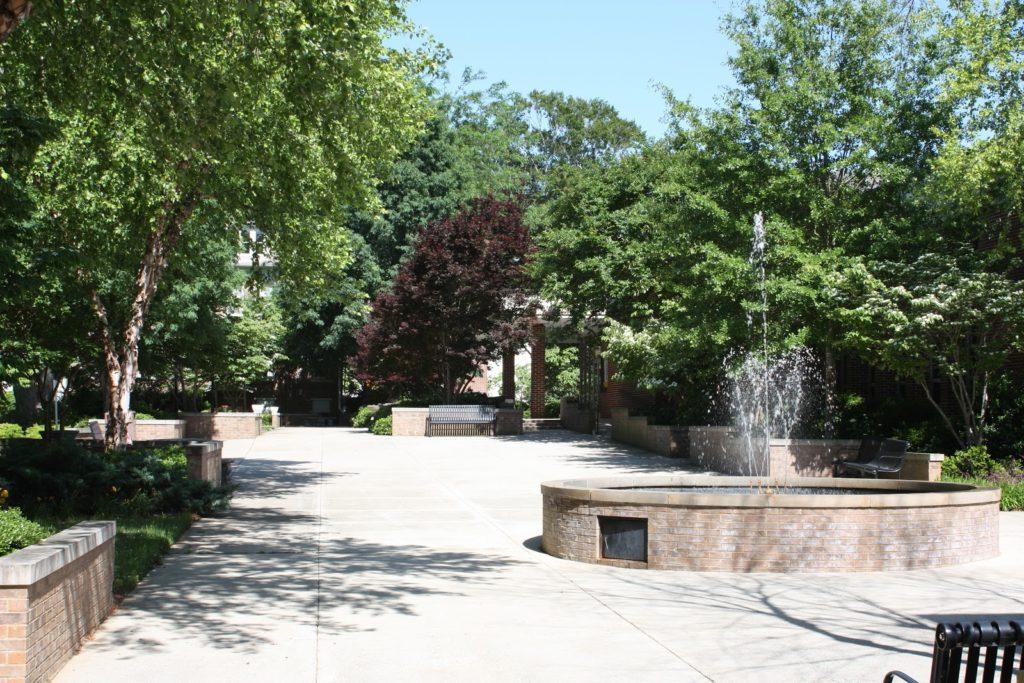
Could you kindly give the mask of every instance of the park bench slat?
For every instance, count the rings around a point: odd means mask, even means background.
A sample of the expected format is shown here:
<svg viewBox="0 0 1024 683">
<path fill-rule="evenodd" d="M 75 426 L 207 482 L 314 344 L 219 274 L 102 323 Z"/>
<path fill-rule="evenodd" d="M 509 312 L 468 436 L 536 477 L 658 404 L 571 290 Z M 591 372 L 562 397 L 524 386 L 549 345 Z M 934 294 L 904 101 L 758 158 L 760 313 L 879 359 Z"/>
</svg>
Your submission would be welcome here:
<svg viewBox="0 0 1024 683">
<path fill-rule="evenodd" d="M 936 629 L 930 683 L 959 683 L 962 667 L 964 683 L 973 683 L 978 680 L 979 667 L 983 683 L 994 683 L 998 669 L 1000 683 L 1011 683 L 1015 677 L 1014 659 L 1017 652 L 1024 644 L 1024 631 L 1018 621 L 988 621 L 939 624 Z M 912 683 L 916 683 L 914 679 L 902 672 L 892 670 L 883 679 L 885 683 L 891 683 L 896 680 Z M 967 660 L 963 661 L 964 650 L 967 650 Z M 1024 666 L 1024 653 L 1022 653 L 1022 666 Z"/>
<path fill-rule="evenodd" d="M 490 432 L 493 433 L 496 419 L 496 413 L 494 407 L 478 405 L 430 405 L 428 409 L 428 435 L 458 435 L 462 432 L 454 428 L 461 425 L 472 426 L 476 429 L 481 426 L 487 426 Z"/>
</svg>

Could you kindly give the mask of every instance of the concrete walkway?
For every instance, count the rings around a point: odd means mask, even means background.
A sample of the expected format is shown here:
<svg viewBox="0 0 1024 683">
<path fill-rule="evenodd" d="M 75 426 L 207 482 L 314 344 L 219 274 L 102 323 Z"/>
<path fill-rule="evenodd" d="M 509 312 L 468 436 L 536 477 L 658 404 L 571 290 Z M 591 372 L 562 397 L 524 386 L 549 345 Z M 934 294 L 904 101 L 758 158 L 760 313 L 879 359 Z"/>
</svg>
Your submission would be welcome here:
<svg viewBox="0 0 1024 683">
<path fill-rule="evenodd" d="M 230 515 L 199 521 L 162 565 L 146 579 L 61 673 L 59 681 L 288 681 L 645 681 L 880 681 L 885 672 L 896 667 L 926 681 L 933 625 L 938 620 L 978 614 L 1024 615 L 1024 513 L 1002 514 L 1002 558 L 957 568 L 881 574 L 756 575 L 706 574 L 617 569 L 557 560 L 536 551 L 541 524 L 539 481 L 585 475 L 679 470 L 678 462 L 561 431 L 511 438 L 385 438 L 347 429 L 279 429 L 252 442 L 229 442 L 229 456 L 241 459 L 235 475 L 241 486 Z"/>
</svg>

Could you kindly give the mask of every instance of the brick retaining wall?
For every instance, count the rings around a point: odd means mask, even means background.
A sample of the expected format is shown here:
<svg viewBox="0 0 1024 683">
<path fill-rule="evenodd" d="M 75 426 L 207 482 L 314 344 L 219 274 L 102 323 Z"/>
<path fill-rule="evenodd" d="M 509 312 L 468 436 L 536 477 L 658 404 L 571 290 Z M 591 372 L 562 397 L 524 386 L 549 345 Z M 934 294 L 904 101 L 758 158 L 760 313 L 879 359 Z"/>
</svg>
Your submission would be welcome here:
<svg viewBox="0 0 1024 683">
<path fill-rule="evenodd" d="M 37 544 L 0 558 L 0 644 L 0 681 L 44 681 L 52 679 L 88 636 L 110 613 L 113 607 L 114 540 L 116 529 L 115 522 L 82 522 Z"/>
<path fill-rule="evenodd" d="M 596 416 L 593 411 L 581 409 L 575 400 L 568 399 L 563 397 L 560 403 L 560 421 L 563 428 L 579 433 L 588 434 L 594 434 L 596 426 Z"/>
<path fill-rule="evenodd" d="M 256 438 L 262 434 L 262 415 L 254 413 L 184 413 L 180 416 L 185 420 L 185 436 L 190 438 L 226 440 Z"/>
<path fill-rule="evenodd" d="M 180 439 L 185 438 L 185 434 L 186 424 L 185 420 L 167 419 L 155 420 L 135 420 L 135 433 L 134 440 L 139 441 L 144 441 L 168 439 Z"/>
<path fill-rule="evenodd" d="M 856 458 L 860 444 L 859 440 L 823 439 L 771 439 L 769 447 L 771 468 L 766 472 L 762 464 L 750 462 L 744 443 L 734 428 L 722 426 L 688 427 L 690 453 L 702 467 L 727 475 L 786 477 L 832 477 L 837 462 Z M 940 481 L 943 454 L 909 452 L 901 473 L 885 475 L 881 478 Z"/>
<path fill-rule="evenodd" d="M 392 408 L 392 434 L 395 436 L 426 436 L 427 432 L 427 420 L 429 412 L 427 408 L 412 407 L 414 408 Z"/>
<path fill-rule="evenodd" d="M 501 408 L 496 411 L 495 435 L 499 436 L 506 435 L 519 435 L 523 433 L 523 411 L 514 409 Z"/>
<path fill-rule="evenodd" d="M 612 438 L 617 441 L 639 447 L 669 457 L 689 457 L 689 444 L 686 427 L 648 424 L 648 418 L 644 416 L 631 416 L 627 408 L 611 408 Z"/>
</svg>

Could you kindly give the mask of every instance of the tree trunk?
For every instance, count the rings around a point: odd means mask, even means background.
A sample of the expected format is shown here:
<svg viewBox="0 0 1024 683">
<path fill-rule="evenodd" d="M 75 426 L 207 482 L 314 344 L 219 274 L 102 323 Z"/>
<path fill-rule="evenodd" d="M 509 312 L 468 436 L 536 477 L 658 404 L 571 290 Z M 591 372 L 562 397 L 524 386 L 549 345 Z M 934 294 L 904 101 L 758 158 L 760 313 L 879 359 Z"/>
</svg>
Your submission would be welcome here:
<svg viewBox="0 0 1024 683">
<path fill-rule="evenodd" d="M 131 394 L 137 374 L 140 341 L 147 312 L 168 264 L 170 252 L 180 236 L 184 224 L 198 203 L 198 196 L 190 195 L 178 202 L 166 201 L 156 227 L 148 236 L 144 253 L 135 281 L 135 290 L 127 321 L 120 336 L 113 329 L 106 306 L 95 287 L 91 292 L 92 305 L 98 319 L 105 363 L 104 379 L 108 389 L 105 444 L 106 450 L 121 450 L 129 445 L 128 424 Z"/>
<path fill-rule="evenodd" d="M 55 378 L 52 372 L 47 368 L 43 368 L 38 372 L 34 381 L 37 394 L 43 418 L 44 427 L 43 436 L 44 440 L 50 440 L 52 436 L 53 416 L 53 402 L 55 395 L 56 389 L 54 385 Z"/>
<path fill-rule="evenodd" d="M 925 379 L 914 379 L 921 388 L 930 404 L 934 407 L 941 417 L 944 424 L 953 436 L 959 448 L 964 448 L 966 445 L 960 433 L 946 413 L 934 398 Z"/>
<path fill-rule="evenodd" d="M 0 0 L 0 42 L 3 42 L 14 29 L 31 14 L 33 8 L 31 3 L 26 0 Z"/>
</svg>

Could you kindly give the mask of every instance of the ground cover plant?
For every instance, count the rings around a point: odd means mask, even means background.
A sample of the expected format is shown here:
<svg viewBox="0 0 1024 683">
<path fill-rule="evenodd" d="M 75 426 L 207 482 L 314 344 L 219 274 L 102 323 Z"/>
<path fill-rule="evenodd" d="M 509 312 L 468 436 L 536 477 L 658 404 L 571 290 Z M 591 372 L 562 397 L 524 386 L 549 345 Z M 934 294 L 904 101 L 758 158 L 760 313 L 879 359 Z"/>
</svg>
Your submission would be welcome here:
<svg viewBox="0 0 1024 683">
<path fill-rule="evenodd" d="M 181 446 L 168 446 L 104 453 L 89 450 L 70 442 L 55 441 L 31 443 L 6 443 L 0 463 L 0 476 L 5 492 L 3 500 L 13 506 L 0 511 L 0 545 L 9 551 L 24 547 L 85 519 L 110 519 L 117 523 L 117 551 L 115 555 L 115 592 L 122 594 L 131 590 L 160 560 L 196 517 L 223 510 L 228 506 L 229 487 L 216 488 L 209 483 L 188 479 L 186 457 Z"/>
<path fill-rule="evenodd" d="M 942 470 L 942 481 L 967 483 L 979 486 L 1000 488 L 1002 492 L 1001 509 L 1011 511 L 1024 511 L 1024 464 L 1017 458 L 999 460 L 992 457 L 985 446 L 974 446 L 956 452 L 943 461 Z"/>
<path fill-rule="evenodd" d="M 195 517 L 190 511 L 173 513 L 141 515 L 130 513 L 112 513 L 102 518 L 115 520 L 117 527 L 113 590 L 116 596 L 122 596 L 130 592 L 152 569 L 160 564 L 163 557 L 191 525 Z M 92 519 L 96 517 L 65 516 L 61 517 L 41 517 L 38 523 L 31 523 L 43 533 L 36 541 L 56 533 L 86 519 Z"/>
</svg>

